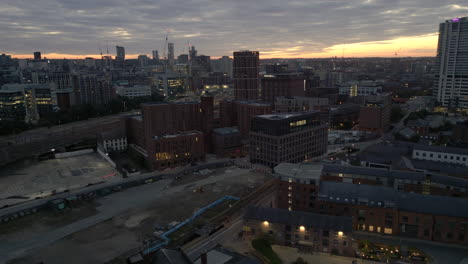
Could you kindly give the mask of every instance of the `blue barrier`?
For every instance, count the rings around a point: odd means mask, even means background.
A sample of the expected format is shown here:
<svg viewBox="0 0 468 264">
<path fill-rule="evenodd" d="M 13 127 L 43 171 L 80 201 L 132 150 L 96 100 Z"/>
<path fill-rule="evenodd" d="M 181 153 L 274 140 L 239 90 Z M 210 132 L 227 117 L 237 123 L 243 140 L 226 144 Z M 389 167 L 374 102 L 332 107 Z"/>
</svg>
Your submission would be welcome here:
<svg viewBox="0 0 468 264">
<path fill-rule="evenodd" d="M 232 196 L 225 196 L 221 198 L 204 207 L 193 214 L 191 217 L 180 223 L 171 229 L 162 234 L 161 237 L 164 241 L 147 249 L 143 250 L 143 255 L 146 255 L 156 251 L 165 246 L 169 244 L 170 240 L 167 236 L 171 234 L 179 229 L 183 226 L 191 222 L 207 210 L 227 200 L 239 200 L 240 198 Z"/>
</svg>

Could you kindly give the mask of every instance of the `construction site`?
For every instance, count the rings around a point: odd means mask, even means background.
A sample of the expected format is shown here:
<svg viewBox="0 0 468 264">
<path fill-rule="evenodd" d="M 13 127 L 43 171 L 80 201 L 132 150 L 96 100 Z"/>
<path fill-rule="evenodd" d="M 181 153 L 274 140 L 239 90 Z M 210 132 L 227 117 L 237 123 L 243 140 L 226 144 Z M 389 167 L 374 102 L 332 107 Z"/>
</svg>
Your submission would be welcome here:
<svg viewBox="0 0 468 264">
<path fill-rule="evenodd" d="M 54 210 L 47 210 L 0 225 L 1 231 L 0 239 L 6 245 L 0 249 L 0 262 L 11 263 L 90 263 L 125 263 L 129 257 L 138 254 L 149 256 L 161 246 L 180 246 L 197 240 L 223 226 L 225 222 L 240 212 L 243 206 L 262 196 L 257 193 L 259 186 L 268 186 L 260 189 L 266 193 L 272 193 L 268 182 L 271 176 L 230 165 L 226 167 L 198 170 L 180 177 L 163 179 L 128 189 L 74 205 L 60 211 Z"/>
</svg>

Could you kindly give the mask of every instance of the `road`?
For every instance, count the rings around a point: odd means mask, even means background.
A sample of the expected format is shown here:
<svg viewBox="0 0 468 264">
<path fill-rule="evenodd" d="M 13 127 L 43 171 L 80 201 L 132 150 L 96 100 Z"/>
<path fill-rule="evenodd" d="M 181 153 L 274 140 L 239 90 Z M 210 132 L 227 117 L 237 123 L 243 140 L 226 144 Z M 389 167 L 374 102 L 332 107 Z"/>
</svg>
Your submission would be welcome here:
<svg viewBox="0 0 468 264">
<path fill-rule="evenodd" d="M 13 237 L 6 235 L 0 235 L 0 240 L 3 244 L 0 248 L 0 263 L 4 263 L 9 260 L 21 257 L 29 254 L 58 240 L 76 232 L 86 229 L 92 226 L 133 209 L 137 206 L 143 208 L 150 205 L 154 201 L 166 195 L 182 191 L 190 185 L 190 189 L 203 185 L 214 183 L 220 180 L 232 177 L 235 178 L 237 174 L 233 173 L 226 173 L 214 177 L 210 177 L 200 180 L 172 187 L 167 187 L 173 180 L 164 180 L 132 188 L 122 192 L 113 193 L 97 200 L 101 204 L 97 209 L 98 212 L 94 215 L 77 221 L 62 227 L 33 234 L 26 234 L 26 238 L 21 234 L 18 236 Z"/>
</svg>

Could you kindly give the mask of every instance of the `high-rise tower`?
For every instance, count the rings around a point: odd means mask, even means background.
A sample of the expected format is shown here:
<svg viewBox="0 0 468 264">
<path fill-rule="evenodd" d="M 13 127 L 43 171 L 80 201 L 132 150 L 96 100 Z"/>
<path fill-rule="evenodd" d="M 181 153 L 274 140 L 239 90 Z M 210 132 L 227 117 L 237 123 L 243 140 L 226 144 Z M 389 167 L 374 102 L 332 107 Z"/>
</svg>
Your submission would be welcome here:
<svg viewBox="0 0 468 264">
<path fill-rule="evenodd" d="M 259 51 L 239 51 L 234 53 L 233 69 L 234 91 L 235 99 L 240 100 L 254 100 L 259 98 Z"/>
<path fill-rule="evenodd" d="M 121 61 L 125 60 L 125 48 L 120 46 L 116 46 L 116 60 L 120 60 Z"/>
<path fill-rule="evenodd" d="M 435 71 L 436 75 L 436 84 L 434 88 L 434 93 L 438 102 L 449 108 L 468 108 L 468 16 L 461 18 L 454 18 L 441 23 L 439 27 L 439 36 L 436 63 Z"/>
<path fill-rule="evenodd" d="M 174 52 L 174 43 L 168 43 L 168 60 L 173 61 L 175 57 Z"/>
</svg>

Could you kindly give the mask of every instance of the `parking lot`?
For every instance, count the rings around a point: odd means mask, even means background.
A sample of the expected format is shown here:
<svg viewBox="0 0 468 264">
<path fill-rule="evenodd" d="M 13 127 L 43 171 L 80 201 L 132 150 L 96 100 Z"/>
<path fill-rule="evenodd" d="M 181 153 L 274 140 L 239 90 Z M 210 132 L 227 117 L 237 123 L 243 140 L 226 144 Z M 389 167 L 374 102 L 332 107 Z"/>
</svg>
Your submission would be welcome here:
<svg viewBox="0 0 468 264">
<path fill-rule="evenodd" d="M 58 159 L 53 159 L 42 161 L 34 161 L 28 160 L 15 163 L 4 168 L 0 169 L 0 207 L 48 195 L 54 192 L 60 192 L 85 186 L 91 183 L 116 180 L 121 178 L 120 174 L 96 153 L 91 153 L 73 157 Z"/>
</svg>

